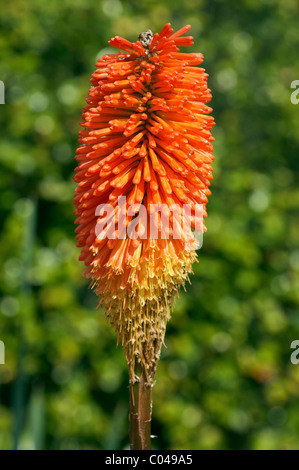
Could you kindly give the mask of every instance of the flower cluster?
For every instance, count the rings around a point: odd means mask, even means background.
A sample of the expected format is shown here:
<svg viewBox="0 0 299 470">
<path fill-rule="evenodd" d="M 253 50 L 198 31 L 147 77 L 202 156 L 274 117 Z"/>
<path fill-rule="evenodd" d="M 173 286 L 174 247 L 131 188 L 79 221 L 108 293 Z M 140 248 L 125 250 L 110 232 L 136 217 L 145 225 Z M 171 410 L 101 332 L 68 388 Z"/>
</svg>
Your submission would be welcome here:
<svg viewBox="0 0 299 470">
<path fill-rule="evenodd" d="M 177 207 L 202 205 L 204 217 L 212 171 L 212 137 L 210 131 L 215 121 L 209 114 L 212 109 L 205 104 L 211 100 L 211 93 L 207 86 L 207 75 L 203 68 L 197 67 L 203 60 L 202 54 L 180 52 L 179 47 L 193 45 L 193 37 L 183 36 L 191 27 L 187 26 L 174 33 L 169 23 L 159 34 L 152 34 L 150 30 L 140 35 L 140 40 L 134 43 L 117 36 L 109 41 L 110 45 L 119 49 L 119 53 L 106 55 L 98 61 L 91 79 L 92 85 L 83 111 L 80 135 L 76 158 L 79 162 L 74 180 L 78 183 L 74 200 L 76 218 L 77 246 L 82 248 L 80 259 L 86 264 L 85 275 L 89 278 L 99 297 L 99 305 L 103 307 L 118 335 L 118 339 L 123 345 L 132 383 L 137 379 L 134 372 L 136 361 L 141 362 L 147 372 L 148 383 L 152 381 L 164 339 L 166 325 L 174 299 L 180 286 L 184 284 L 192 270 L 192 264 L 196 259 L 196 247 L 187 250 L 184 230 L 180 239 L 170 236 L 166 239 L 162 237 L 118 237 L 110 238 L 97 236 L 96 227 L 101 216 L 95 211 L 99 205 L 108 203 L 116 208 L 116 234 L 118 221 L 122 214 L 117 210 L 119 197 L 125 196 L 127 207 L 132 205 L 135 209 L 125 216 L 127 225 L 138 216 L 138 205 L 143 204 L 150 214 L 152 204 Z M 196 225 L 195 214 L 192 210 L 188 222 L 191 229 Z M 141 219 L 136 221 L 141 234 L 144 230 Z"/>
</svg>

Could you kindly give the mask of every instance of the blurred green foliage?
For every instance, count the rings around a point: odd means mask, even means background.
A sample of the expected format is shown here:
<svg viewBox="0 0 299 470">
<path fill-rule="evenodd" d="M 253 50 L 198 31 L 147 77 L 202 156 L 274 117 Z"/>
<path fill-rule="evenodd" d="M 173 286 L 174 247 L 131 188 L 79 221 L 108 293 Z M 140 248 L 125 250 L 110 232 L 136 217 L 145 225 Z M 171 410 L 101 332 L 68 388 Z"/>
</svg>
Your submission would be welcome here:
<svg viewBox="0 0 299 470">
<path fill-rule="evenodd" d="M 0 449 L 107 449 L 128 448 L 128 377 L 121 349 L 115 347 L 115 338 L 101 311 L 96 310 L 96 299 L 82 276 L 83 266 L 77 260 L 79 251 L 75 246 L 72 206 L 74 158 L 79 121 L 96 58 L 110 50 L 106 42 L 116 34 L 135 40 L 139 33 L 149 28 L 158 32 L 168 20 L 176 29 L 191 23 L 195 42 L 194 51 L 203 52 L 213 94 L 215 150 L 213 193 L 208 206 L 207 232 L 191 284 L 180 297 L 170 323 L 154 389 L 153 446 L 157 449 L 299 449 L 299 367 L 290 363 L 290 342 L 299 338 L 299 198 L 298 121 L 299 105 L 290 104 L 291 82 L 299 78 L 298 2 L 294 0 L 242 0 L 235 2 L 220 0 L 142 0 L 51 0 L 40 0 L 5 2 L 1 0 L 0 77 L 6 88 L 6 104 L 0 106 L 1 264 L 0 339 L 5 342 L 6 364 L 0 366 Z"/>
</svg>

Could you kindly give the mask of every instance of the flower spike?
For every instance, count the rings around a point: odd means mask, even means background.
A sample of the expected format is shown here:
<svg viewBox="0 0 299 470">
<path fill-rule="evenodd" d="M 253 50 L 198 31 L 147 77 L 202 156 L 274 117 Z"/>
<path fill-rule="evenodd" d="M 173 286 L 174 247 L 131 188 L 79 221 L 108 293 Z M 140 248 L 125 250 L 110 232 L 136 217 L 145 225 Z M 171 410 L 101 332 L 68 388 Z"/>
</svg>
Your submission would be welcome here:
<svg viewBox="0 0 299 470">
<path fill-rule="evenodd" d="M 91 78 L 91 87 L 83 110 L 79 143 L 76 158 L 78 162 L 75 179 L 78 185 L 74 199 L 76 219 L 77 245 L 82 250 L 80 258 L 86 265 L 85 276 L 90 279 L 100 303 L 117 334 L 118 340 L 123 346 L 132 385 L 140 379 L 136 371 L 138 363 L 146 373 L 146 385 L 152 384 L 164 339 L 166 325 L 179 288 L 184 285 L 197 258 L 196 250 L 198 246 L 194 231 L 201 233 L 205 230 L 203 219 L 206 215 L 206 206 L 212 172 L 213 151 L 211 131 L 214 121 L 210 114 L 212 109 L 206 105 L 211 99 L 205 70 L 199 66 L 203 60 L 202 54 L 181 52 L 179 48 L 193 46 L 192 36 L 182 36 L 190 30 L 189 24 L 175 33 L 168 22 L 158 35 L 149 30 L 141 34 L 138 41 L 132 42 L 117 36 L 108 42 L 120 52 L 106 55 L 97 62 L 96 69 Z M 196 212 L 197 205 L 202 208 L 201 216 Z M 184 212 L 186 205 L 190 211 Z"/>
</svg>

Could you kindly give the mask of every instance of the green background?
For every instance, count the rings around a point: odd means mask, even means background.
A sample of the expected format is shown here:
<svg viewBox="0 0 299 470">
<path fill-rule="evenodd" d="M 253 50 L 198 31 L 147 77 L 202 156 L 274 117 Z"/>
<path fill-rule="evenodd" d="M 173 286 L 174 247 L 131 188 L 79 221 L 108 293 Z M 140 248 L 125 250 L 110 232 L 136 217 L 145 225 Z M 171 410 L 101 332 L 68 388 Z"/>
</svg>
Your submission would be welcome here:
<svg viewBox="0 0 299 470">
<path fill-rule="evenodd" d="M 96 310 L 96 298 L 82 275 L 84 266 L 77 261 L 80 252 L 75 246 L 73 205 L 75 151 L 81 114 L 96 59 L 109 51 L 107 41 L 116 34 L 135 41 L 139 33 L 149 28 L 156 32 L 168 21 L 177 29 L 191 23 L 195 44 L 191 50 L 203 53 L 213 95 L 215 151 L 214 178 L 208 210 L 207 229 L 192 283 L 180 297 L 167 330 L 166 343 L 158 369 L 154 390 L 153 427 L 154 449 L 299 449 L 299 366 L 290 362 L 291 342 L 299 338 L 299 195 L 298 124 L 299 106 L 291 103 L 291 82 L 299 78 L 299 3 L 294 0 L 241 0 L 237 2 L 220 0 L 128 0 L 38 0 L 9 2 L 0 0 L 0 78 L 6 86 L 6 104 L 0 106 L 1 212 L 0 340 L 5 343 L 6 365 L 0 365 L 0 449 L 128 449 L 128 376 L 121 348 L 116 348 L 115 338 L 101 311 Z"/>
</svg>

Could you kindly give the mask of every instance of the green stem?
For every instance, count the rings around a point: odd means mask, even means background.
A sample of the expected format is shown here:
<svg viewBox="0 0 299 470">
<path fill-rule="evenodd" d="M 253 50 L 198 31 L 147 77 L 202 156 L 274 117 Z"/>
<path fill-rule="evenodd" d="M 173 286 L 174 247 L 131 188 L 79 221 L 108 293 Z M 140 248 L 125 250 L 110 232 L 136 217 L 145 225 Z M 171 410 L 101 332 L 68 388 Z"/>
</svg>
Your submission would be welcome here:
<svg viewBox="0 0 299 470">
<path fill-rule="evenodd" d="M 146 375 L 144 369 L 138 364 L 139 370 L 135 372 L 139 377 L 139 382 L 137 382 L 133 385 L 130 385 L 130 444 L 131 450 L 151 450 L 151 445 L 150 437 L 151 431 L 151 422 L 152 400 L 152 389 L 151 385 L 147 384 Z"/>
<path fill-rule="evenodd" d="M 13 388 L 13 392 L 12 394 L 14 415 L 13 438 L 13 446 L 14 450 L 18 450 L 23 430 L 24 424 L 26 401 L 26 395 L 27 377 L 24 368 L 24 360 L 27 354 L 27 346 L 24 334 L 24 315 L 21 315 L 19 321 L 17 334 L 19 346 L 18 352 L 17 373 Z M 33 197 L 30 198 L 32 207 L 31 211 L 27 217 L 25 224 L 24 234 L 23 257 L 23 266 L 20 284 L 20 288 L 21 298 L 24 304 L 28 303 L 32 295 L 32 287 L 30 282 L 28 279 L 28 272 L 32 264 L 35 235 L 36 231 L 37 209 L 37 200 Z"/>
</svg>

